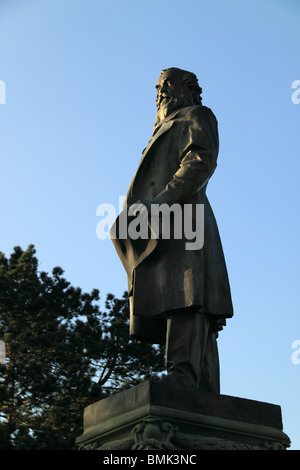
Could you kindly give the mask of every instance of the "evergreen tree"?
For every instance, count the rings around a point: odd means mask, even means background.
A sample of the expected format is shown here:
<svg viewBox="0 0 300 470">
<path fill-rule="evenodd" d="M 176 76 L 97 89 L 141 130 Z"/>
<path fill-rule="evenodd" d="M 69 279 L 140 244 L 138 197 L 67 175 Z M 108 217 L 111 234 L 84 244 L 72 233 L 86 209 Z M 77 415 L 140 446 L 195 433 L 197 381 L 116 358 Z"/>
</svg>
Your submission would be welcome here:
<svg viewBox="0 0 300 470">
<path fill-rule="evenodd" d="M 75 440 L 82 432 L 82 415 L 85 406 L 120 390 L 157 375 L 164 367 L 164 353 L 162 348 L 146 344 L 142 346 L 129 341 L 128 333 L 129 315 L 128 297 L 126 292 L 122 299 L 117 299 L 111 294 L 107 295 L 106 312 L 101 312 L 98 305 L 99 291 L 95 289 L 89 294 L 71 286 L 63 276 L 63 270 L 59 267 L 54 268 L 51 275 L 39 271 L 34 245 L 30 245 L 26 251 L 17 246 L 8 259 L 0 252 L 0 339 L 6 343 L 6 365 L 0 365 L 0 449 L 76 449 Z"/>
</svg>

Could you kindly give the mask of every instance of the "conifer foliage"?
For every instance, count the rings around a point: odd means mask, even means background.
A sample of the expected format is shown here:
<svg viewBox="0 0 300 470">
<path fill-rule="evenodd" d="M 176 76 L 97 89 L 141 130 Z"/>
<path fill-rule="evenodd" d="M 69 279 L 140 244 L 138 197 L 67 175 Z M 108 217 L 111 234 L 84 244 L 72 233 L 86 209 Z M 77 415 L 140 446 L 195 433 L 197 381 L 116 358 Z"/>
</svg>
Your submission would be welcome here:
<svg viewBox="0 0 300 470">
<path fill-rule="evenodd" d="M 0 449 L 24 449 L 51 450 L 76 449 L 75 440 L 82 432 L 83 409 L 88 405 L 111 394 L 150 378 L 155 378 L 164 368 L 164 348 L 145 344 L 141 345 L 129 341 L 129 316 L 128 297 L 126 291 L 121 299 L 117 299 L 111 294 L 107 295 L 105 312 L 99 311 L 99 291 L 95 289 L 89 294 L 84 292 L 78 287 L 74 287 L 63 277 L 64 271 L 59 267 L 53 269 L 51 275 L 45 272 L 39 272 L 35 248 L 31 244 L 25 251 L 16 246 L 9 258 L 0 252 L 0 340 L 4 341 L 6 356 L 5 364 L 0 364 Z"/>
</svg>

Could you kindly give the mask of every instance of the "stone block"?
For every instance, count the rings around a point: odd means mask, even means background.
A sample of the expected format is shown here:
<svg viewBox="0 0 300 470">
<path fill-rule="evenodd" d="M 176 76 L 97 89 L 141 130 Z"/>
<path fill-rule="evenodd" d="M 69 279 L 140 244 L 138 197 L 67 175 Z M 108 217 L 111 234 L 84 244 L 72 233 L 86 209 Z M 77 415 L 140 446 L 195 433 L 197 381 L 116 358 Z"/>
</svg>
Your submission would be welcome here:
<svg viewBox="0 0 300 470">
<path fill-rule="evenodd" d="M 290 444 L 289 437 L 283 432 L 281 408 L 277 405 L 246 399 L 224 395 L 216 395 L 183 388 L 175 387 L 155 381 L 148 381 L 99 401 L 87 407 L 84 411 L 84 430 L 82 435 L 76 439 L 79 449 L 96 450 L 233 450 L 285 450 Z"/>
</svg>

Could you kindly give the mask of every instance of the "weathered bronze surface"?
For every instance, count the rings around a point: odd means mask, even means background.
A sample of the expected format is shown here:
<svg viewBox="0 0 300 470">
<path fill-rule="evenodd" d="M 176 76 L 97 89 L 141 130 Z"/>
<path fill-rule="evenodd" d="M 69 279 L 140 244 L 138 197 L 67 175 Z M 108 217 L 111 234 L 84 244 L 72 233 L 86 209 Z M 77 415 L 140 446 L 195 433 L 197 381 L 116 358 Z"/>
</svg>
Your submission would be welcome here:
<svg viewBox="0 0 300 470">
<path fill-rule="evenodd" d="M 201 92 L 196 75 L 174 67 L 162 71 L 157 84 L 157 111 L 153 134 L 143 153 L 139 166 L 127 192 L 127 203 L 112 229 L 114 245 L 127 273 L 130 299 L 130 335 L 140 340 L 167 344 L 167 382 L 212 392 L 219 393 L 219 369 L 216 339 L 219 331 L 233 314 L 231 295 L 226 266 L 217 224 L 206 194 L 207 183 L 216 169 L 219 145 L 217 120 L 209 108 L 202 105 Z M 119 228 L 127 209 L 137 202 L 141 203 L 150 211 L 156 205 L 166 204 L 170 207 L 176 203 L 182 208 L 189 206 L 197 228 L 197 207 L 204 206 L 204 243 L 201 248 L 187 249 L 188 238 L 184 232 L 179 239 L 173 233 L 168 239 L 159 237 L 143 239 L 123 238 L 119 236 Z M 151 220 L 147 220 L 151 233 Z"/>
</svg>

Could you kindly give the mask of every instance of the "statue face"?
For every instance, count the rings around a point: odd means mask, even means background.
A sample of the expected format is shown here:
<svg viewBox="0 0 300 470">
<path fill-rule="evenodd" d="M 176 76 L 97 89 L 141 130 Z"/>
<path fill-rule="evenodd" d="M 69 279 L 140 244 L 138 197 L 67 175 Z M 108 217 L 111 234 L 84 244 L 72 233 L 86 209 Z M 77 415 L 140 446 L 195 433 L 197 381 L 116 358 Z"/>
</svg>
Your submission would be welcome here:
<svg viewBox="0 0 300 470">
<path fill-rule="evenodd" d="M 159 112 L 165 117 L 177 109 L 182 107 L 187 106 L 192 104 L 191 91 L 183 84 L 183 77 L 179 70 L 170 70 L 162 73 L 159 78 L 156 86 L 157 94 L 156 104 Z"/>
</svg>

